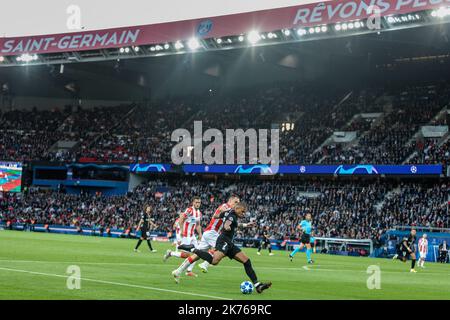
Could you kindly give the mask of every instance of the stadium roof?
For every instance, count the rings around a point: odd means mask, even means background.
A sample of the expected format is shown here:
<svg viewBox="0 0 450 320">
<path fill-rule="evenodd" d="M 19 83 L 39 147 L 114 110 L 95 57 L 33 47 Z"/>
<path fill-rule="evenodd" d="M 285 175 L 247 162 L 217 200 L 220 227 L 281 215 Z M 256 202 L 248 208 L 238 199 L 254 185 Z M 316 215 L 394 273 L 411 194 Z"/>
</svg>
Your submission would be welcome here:
<svg viewBox="0 0 450 320">
<path fill-rule="evenodd" d="M 144 57 L 137 59 L 126 59 L 85 63 L 67 64 L 61 69 L 60 65 L 23 66 L 0 69 L 0 83 L 8 83 L 12 94 L 21 96 L 77 97 L 87 99 L 138 100 L 170 94 L 187 94 L 205 92 L 212 88 L 213 93 L 229 88 L 281 81 L 321 81 L 325 86 L 349 83 L 369 85 L 378 81 L 382 84 L 388 79 L 377 77 L 376 68 L 383 68 L 382 76 L 391 79 L 424 79 L 428 76 L 449 78 L 442 64 L 449 65 L 450 45 L 449 41 L 450 23 L 432 26 L 391 32 L 300 43 L 289 43 L 276 46 L 256 47 L 231 50 L 159 57 Z M 412 63 L 419 64 L 423 61 L 435 62 L 437 67 L 411 68 Z M 67 90 L 68 84 L 78 89 L 74 92 Z"/>
<path fill-rule="evenodd" d="M 447 5 L 448 0 L 409 1 L 401 0 L 333 0 L 328 2 L 312 3 L 282 8 L 163 23 L 99 30 L 37 36 L 0 38 L 0 66 L 71 63 L 136 58 L 146 56 L 154 56 L 171 55 L 196 52 L 224 50 L 246 47 L 271 45 L 306 41 L 388 31 L 450 22 L 450 9 Z"/>
</svg>

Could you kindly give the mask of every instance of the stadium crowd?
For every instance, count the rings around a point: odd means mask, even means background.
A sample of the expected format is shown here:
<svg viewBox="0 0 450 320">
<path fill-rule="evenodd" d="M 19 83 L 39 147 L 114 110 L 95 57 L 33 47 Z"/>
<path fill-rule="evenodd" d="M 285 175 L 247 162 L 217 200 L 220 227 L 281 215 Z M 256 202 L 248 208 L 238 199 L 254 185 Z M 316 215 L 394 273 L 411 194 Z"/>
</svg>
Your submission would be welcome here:
<svg viewBox="0 0 450 320">
<path fill-rule="evenodd" d="M 312 87 L 291 84 L 257 89 L 249 89 L 232 96 L 197 97 L 179 98 L 153 102 L 150 106 L 136 105 L 126 105 L 111 107 L 57 111 L 11 111 L 0 114 L 0 160 L 30 160 L 100 162 L 170 162 L 171 149 L 175 143 L 171 141 L 171 132 L 178 128 L 186 128 L 192 132 L 193 121 L 202 121 L 203 129 L 216 128 L 222 131 L 228 128 L 271 128 L 275 124 L 281 127 L 288 122 L 293 126 L 281 132 L 280 157 L 282 163 L 325 163 L 357 163 L 400 164 L 416 151 L 423 152 L 414 161 L 439 162 L 448 160 L 448 143 L 443 145 L 438 144 L 422 149 L 415 141 L 414 136 L 421 126 L 429 123 L 444 107 L 450 99 L 450 86 L 442 84 L 431 86 L 402 87 L 391 92 L 379 89 L 330 90 L 325 93 Z M 324 143 L 335 131 L 357 131 L 357 138 L 349 143 Z M 75 141 L 74 147 L 70 150 L 58 150 L 54 146 L 56 141 Z M 371 122 L 358 116 L 365 113 L 379 113 L 381 118 Z"/>
<path fill-rule="evenodd" d="M 269 226 L 274 239 L 296 238 L 297 234 L 295 228 L 306 212 L 312 212 L 314 219 L 314 234 L 318 236 L 360 239 L 375 238 L 390 228 L 397 225 L 415 225 L 445 228 L 450 227 L 450 218 L 447 214 L 447 198 L 450 191 L 450 187 L 444 183 L 402 183 L 383 181 L 338 181 L 319 180 L 294 182 L 273 180 L 269 181 L 232 181 L 226 180 L 212 181 L 197 179 L 177 179 L 175 180 L 152 180 L 138 187 L 124 196 L 105 197 L 99 194 L 93 195 L 88 194 L 74 195 L 56 191 L 41 190 L 32 188 L 22 194 L 8 193 L 0 194 L 0 214 L 3 221 L 57 225 L 135 230 L 144 208 L 150 204 L 153 208 L 152 218 L 158 226 L 155 231 L 172 232 L 174 221 L 181 211 L 187 208 L 190 200 L 196 195 L 201 195 L 204 228 L 209 221 L 213 212 L 231 194 L 238 194 L 249 206 L 249 217 L 259 222 L 256 228 L 240 230 L 238 236 L 246 238 L 252 238 L 259 235 L 262 227 Z"/>
<path fill-rule="evenodd" d="M 281 126 L 280 157 L 282 163 L 351 163 L 401 164 L 405 161 L 412 163 L 436 163 L 449 164 L 450 145 L 448 137 L 418 141 L 415 136 L 422 126 L 428 124 L 447 124 L 445 119 L 435 120 L 450 99 L 450 86 L 445 84 L 399 88 L 393 91 L 378 89 L 330 90 L 326 92 L 297 84 L 284 85 L 244 90 L 232 96 L 190 97 L 154 102 L 148 106 L 134 104 L 90 109 L 39 111 L 8 111 L 0 114 L 0 159 L 18 161 L 42 160 L 46 161 L 120 163 L 149 162 L 153 163 L 170 162 L 171 134 L 175 128 L 185 128 L 191 131 L 195 120 L 203 121 L 203 130 L 210 128 L 271 128 L 275 123 Z M 71 195 L 56 191 L 48 191 L 31 188 L 23 194 L 0 193 L 0 213 L 4 221 L 34 221 L 38 223 L 126 229 L 135 229 L 144 206 L 150 203 L 154 208 L 154 219 L 158 224 L 158 231 L 169 232 L 177 215 L 194 195 L 202 195 L 204 222 L 208 222 L 212 212 L 231 193 L 236 193 L 248 203 L 251 216 L 259 221 L 259 227 L 239 232 L 241 237 L 256 237 L 263 226 L 268 225 L 277 239 L 297 236 L 294 227 L 305 212 L 311 212 L 315 218 L 316 236 L 352 238 L 376 238 L 381 233 L 395 225 L 427 225 L 437 227 L 449 227 L 449 218 L 445 206 L 450 186 L 437 183 L 404 183 L 381 181 L 338 182 L 329 180 L 298 182 L 275 180 L 269 182 L 220 180 L 213 182 L 185 178 L 180 180 L 151 181 L 122 196 L 107 197 L 87 194 Z M 357 131 L 357 138 L 349 144 L 325 143 L 334 131 Z M 59 150 L 54 146 L 59 141 L 75 141 L 72 150 Z M 379 113 L 377 120 L 368 120 L 360 114 Z"/>
</svg>

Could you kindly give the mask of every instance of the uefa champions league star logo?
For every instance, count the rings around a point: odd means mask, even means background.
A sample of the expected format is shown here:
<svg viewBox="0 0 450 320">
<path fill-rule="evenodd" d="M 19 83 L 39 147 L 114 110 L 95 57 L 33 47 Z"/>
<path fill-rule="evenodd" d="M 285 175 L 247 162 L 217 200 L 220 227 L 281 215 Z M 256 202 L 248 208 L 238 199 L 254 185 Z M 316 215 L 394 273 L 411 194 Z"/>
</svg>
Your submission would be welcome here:
<svg viewBox="0 0 450 320">
<path fill-rule="evenodd" d="M 213 23 L 210 19 L 203 21 L 198 25 L 197 29 L 197 33 L 199 36 L 203 36 L 208 34 L 212 29 L 213 27 Z"/>
<path fill-rule="evenodd" d="M 300 173 L 305 173 L 306 171 L 306 167 L 304 166 L 300 166 Z"/>
<path fill-rule="evenodd" d="M 413 172 L 413 174 L 417 173 L 417 167 L 415 166 L 411 166 L 410 170 L 412 174 Z"/>
</svg>

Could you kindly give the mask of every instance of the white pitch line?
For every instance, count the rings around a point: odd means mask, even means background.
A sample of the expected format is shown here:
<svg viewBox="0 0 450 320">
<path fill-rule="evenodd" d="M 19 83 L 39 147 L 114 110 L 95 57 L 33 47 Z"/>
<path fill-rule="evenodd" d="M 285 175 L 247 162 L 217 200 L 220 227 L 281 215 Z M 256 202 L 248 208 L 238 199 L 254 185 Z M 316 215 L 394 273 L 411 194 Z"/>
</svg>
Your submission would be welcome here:
<svg viewBox="0 0 450 320">
<path fill-rule="evenodd" d="M 29 260 L 4 260 L 0 259 L 0 262 L 7 262 L 30 263 L 50 263 L 57 264 L 80 265 L 106 265 L 129 266 L 144 266 L 161 267 L 166 265 L 168 266 L 177 267 L 169 264 L 133 263 L 125 263 L 103 262 L 80 262 L 72 261 L 74 262 L 62 261 L 51 261 Z M 258 270 L 268 270 L 291 271 L 305 271 L 303 270 L 312 271 L 337 272 L 355 272 L 366 273 L 366 270 L 350 270 L 340 269 L 322 268 L 328 266 L 336 266 L 335 264 L 331 265 L 317 265 L 315 264 L 310 267 L 306 266 L 298 267 L 299 268 L 291 267 L 278 267 L 260 266 L 255 268 Z M 219 268 L 237 269 L 241 269 L 241 266 L 234 266 L 220 265 Z M 430 272 L 426 271 L 419 273 L 428 275 L 437 274 L 444 275 L 447 273 L 437 272 Z M 403 273 L 406 271 L 382 271 L 384 273 Z M 320 266 L 321 268 L 314 268 Z M 308 269 L 304 268 L 307 267 Z"/>
<path fill-rule="evenodd" d="M 181 294 L 185 295 L 216 299 L 223 300 L 231 300 L 233 299 L 215 296 L 186 292 L 159 288 L 153 287 L 136 285 L 116 282 L 100 280 L 95 279 L 83 278 L 78 278 L 81 280 L 91 282 L 121 286 L 128 287 L 157 291 L 173 293 Z M 68 276 L 64 275 L 53 274 L 37 272 L 25 270 L 0 267 L 0 270 L 23 273 L 38 275 L 63 278 L 68 278 Z"/>
</svg>

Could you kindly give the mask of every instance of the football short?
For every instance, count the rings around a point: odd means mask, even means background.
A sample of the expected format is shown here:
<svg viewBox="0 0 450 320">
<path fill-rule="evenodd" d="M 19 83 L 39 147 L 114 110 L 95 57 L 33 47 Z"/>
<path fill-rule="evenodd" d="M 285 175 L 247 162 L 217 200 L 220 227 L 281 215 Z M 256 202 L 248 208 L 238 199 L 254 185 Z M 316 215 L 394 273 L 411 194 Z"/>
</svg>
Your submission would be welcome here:
<svg viewBox="0 0 450 320">
<path fill-rule="evenodd" d="M 216 242 L 219 236 L 219 234 L 215 231 L 211 230 L 203 233 L 202 237 L 198 245 L 198 249 L 201 250 L 206 250 L 217 247 L 216 246 Z"/>
<path fill-rule="evenodd" d="M 425 252 L 420 252 L 420 258 L 426 259 L 427 253 Z"/>
<path fill-rule="evenodd" d="M 175 243 L 178 245 L 180 245 L 182 240 L 182 237 L 180 233 L 176 233 L 176 238 Z"/>
<path fill-rule="evenodd" d="M 141 228 L 140 230 L 141 234 L 140 238 L 145 239 L 143 240 L 147 240 L 148 239 L 148 235 L 147 234 L 148 230 L 144 228 L 145 229 Z"/>
<path fill-rule="evenodd" d="M 220 235 L 217 240 L 216 245 L 216 250 L 217 250 L 223 253 L 223 254 L 231 259 L 235 259 L 234 258 L 241 250 L 233 243 L 231 239 L 222 235 Z"/>
<path fill-rule="evenodd" d="M 183 237 L 182 236 L 180 245 L 193 245 L 196 249 L 198 245 L 197 239 L 193 236 L 191 237 Z"/>
<path fill-rule="evenodd" d="M 310 244 L 310 234 L 303 233 L 301 237 L 300 242 L 306 245 L 306 244 Z"/>
</svg>

